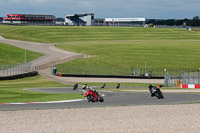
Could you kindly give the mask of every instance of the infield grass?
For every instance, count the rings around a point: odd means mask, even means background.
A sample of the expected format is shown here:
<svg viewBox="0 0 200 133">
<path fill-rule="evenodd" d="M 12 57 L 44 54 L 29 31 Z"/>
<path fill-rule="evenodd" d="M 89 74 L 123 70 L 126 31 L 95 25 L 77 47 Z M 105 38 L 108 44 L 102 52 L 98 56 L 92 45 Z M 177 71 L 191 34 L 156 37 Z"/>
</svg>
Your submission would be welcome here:
<svg viewBox="0 0 200 133">
<path fill-rule="evenodd" d="M 135 67 L 139 67 L 144 68 L 146 61 L 147 68 L 154 69 L 160 68 L 163 71 L 164 68 L 171 69 L 199 69 L 200 67 L 199 56 L 200 58 L 200 31 L 189 31 L 182 29 L 158 28 L 145 28 L 123 27 L 77 27 L 33 26 L 0 26 L 1 33 L 0 34 L 4 37 L 14 39 L 49 43 L 53 43 L 57 45 L 57 47 L 70 51 L 84 54 L 93 55 L 93 58 L 85 59 L 79 59 L 66 63 L 57 66 L 60 72 L 71 73 L 75 74 L 80 73 L 84 71 L 85 74 L 98 74 L 102 71 L 104 71 L 104 74 L 112 74 L 113 69 L 116 71 L 129 71 Z M 74 67 L 78 66 L 79 68 L 75 69 L 67 69 L 71 66 Z M 115 74 L 119 74 L 122 72 L 115 72 Z M 76 70 L 80 68 L 83 70 Z"/>
<path fill-rule="evenodd" d="M 9 103 L 28 102 L 40 102 L 53 101 L 66 100 L 79 99 L 83 99 L 84 97 L 79 93 L 48 93 L 40 92 L 25 90 L 24 89 L 32 88 L 36 88 L 55 87 L 67 87 L 67 85 L 63 85 L 63 84 L 52 81 L 50 81 L 41 77 L 42 76 L 37 76 L 28 78 L 14 80 L 4 81 L 0 81 L 0 103 Z M 68 85 L 68 87 L 73 87 L 69 85 Z"/>
<path fill-rule="evenodd" d="M 146 28 L 124 27 L 83 27 L 51 26 L 8 26 L 0 25 L 0 35 L 6 38 L 20 40 L 51 43 L 59 43 L 78 42 L 103 41 L 112 40 L 110 41 L 117 40 L 178 40 L 199 40 L 199 37 L 200 33 L 197 31 L 187 31 L 183 29 L 157 28 Z"/>
<path fill-rule="evenodd" d="M 89 71 L 89 69 L 96 68 L 98 71 L 101 68 L 110 68 L 110 70 L 120 68 L 125 70 L 134 67 L 145 67 L 145 61 L 148 68 L 158 68 L 165 69 L 163 68 L 172 69 L 176 68 L 194 69 L 198 69 L 200 66 L 199 58 L 200 56 L 200 41 L 174 41 L 168 40 L 170 41 L 140 41 L 120 42 L 116 41 L 112 42 L 96 43 L 92 43 L 84 45 L 83 44 L 79 44 L 67 45 L 69 44 L 58 45 L 63 49 L 85 54 L 94 55 L 94 58 L 86 59 L 79 59 L 59 66 L 59 67 L 70 66 L 78 66 L 85 69 L 84 71 Z"/>
<path fill-rule="evenodd" d="M 16 64 L 20 63 L 18 64 L 24 63 L 25 50 L 23 49 L 18 48 L 13 46 L 1 43 L 0 44 L 0 66 L 5 65 L 11 65 Z M 26 50 L 26 58 L 27 62 L 28 62 L 37 58 L 43 55 L 43 54 L 30 51 Z"/>
</svg>

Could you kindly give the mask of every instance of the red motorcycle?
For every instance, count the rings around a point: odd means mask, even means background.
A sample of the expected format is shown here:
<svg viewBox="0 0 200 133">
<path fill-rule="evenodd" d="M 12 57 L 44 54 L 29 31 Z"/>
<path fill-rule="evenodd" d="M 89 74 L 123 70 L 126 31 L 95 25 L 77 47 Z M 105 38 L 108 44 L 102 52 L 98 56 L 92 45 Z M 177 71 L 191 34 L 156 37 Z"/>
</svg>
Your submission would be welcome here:
<svg viewBox="0 0 200 133">
<path fill-rule="evenodd" d="M 86 93 L 84 94 L 85 98 L 86 96 L 89 103 L 90 101 L 93 102 L 97 102 L 98 101 L 103 102 L 104 100 L 102 96 L 98 94 L 99 93 L 95 90 L 88 89 Z"/>
</svg>

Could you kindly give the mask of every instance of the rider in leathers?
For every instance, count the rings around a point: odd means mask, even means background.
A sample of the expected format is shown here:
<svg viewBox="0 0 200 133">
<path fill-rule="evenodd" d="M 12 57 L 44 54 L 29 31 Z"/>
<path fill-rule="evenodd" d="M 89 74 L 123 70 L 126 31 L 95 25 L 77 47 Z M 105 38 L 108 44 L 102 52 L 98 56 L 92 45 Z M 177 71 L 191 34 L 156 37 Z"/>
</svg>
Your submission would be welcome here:
<svg viewBox="0 0 200 133">
<path fill-rule="evenodd" d="M 149 87 L 149 90 L 151 94 L 151 97 L 155 96 L 156 87 L 151 85 L 151 84 L 147 87 Z"/>
</svg>

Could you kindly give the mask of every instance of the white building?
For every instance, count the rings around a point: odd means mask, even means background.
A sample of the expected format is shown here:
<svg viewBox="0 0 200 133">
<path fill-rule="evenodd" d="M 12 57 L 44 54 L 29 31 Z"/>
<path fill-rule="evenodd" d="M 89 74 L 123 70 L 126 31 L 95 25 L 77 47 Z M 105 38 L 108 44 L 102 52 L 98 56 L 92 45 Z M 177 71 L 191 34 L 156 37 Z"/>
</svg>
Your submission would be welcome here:
<svg viewBox="0 0 200 133">
<path fill-rule="evenodd" d="M 115 24 L 116 26 L 116 24 L 123 25 L 129 25 L 127 24 L 132 25 L 145 25 L 146 19 L 147 18 L 105 18 L 105 22 L 106 24 L 111 25 Z"/>
</svg>

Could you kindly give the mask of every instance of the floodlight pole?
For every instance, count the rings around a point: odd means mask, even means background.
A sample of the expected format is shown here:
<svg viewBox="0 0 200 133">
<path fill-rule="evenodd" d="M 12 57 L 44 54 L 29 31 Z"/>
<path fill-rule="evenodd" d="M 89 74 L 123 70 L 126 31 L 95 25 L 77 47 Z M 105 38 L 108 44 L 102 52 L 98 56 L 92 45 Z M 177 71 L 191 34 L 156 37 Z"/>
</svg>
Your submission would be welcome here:
<svg viewBox="0 0 200 133">
<path fill-rule="evenodd" d="M 24 64 L 26 64 L 27 53 L 26 48 L 26 44 L 25 42 L 25 47 L 24 60 Z"/>
</svg>

